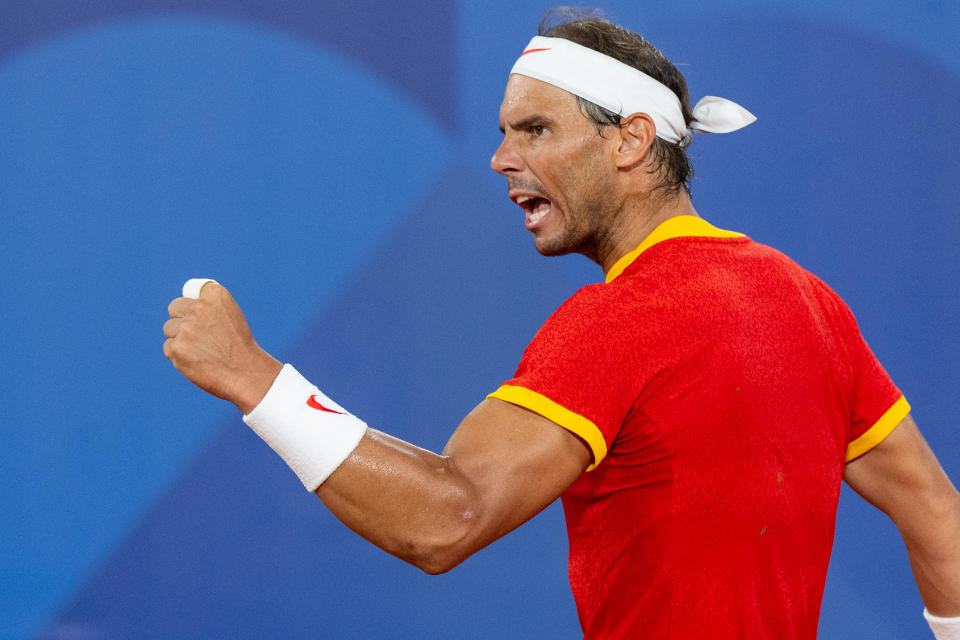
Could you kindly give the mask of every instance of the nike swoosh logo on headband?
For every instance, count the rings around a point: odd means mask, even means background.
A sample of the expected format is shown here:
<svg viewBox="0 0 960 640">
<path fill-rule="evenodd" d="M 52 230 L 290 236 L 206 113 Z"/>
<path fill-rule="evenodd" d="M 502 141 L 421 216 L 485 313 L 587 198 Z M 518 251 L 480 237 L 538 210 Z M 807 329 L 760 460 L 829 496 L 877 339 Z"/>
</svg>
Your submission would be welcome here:
<svg viewBox="0 0 960 640">
<path fill-rule="evenodd" d="M 528 54 L 528 53 L 537 52 L 550 50 L 550 48 L 536 48 L 532 49 L 528 49 L 524 51 L 521 55 L 522 56 Z"/>
<path fill-rule="evenodd" d="M 306 404 L 312 408 L 322 411 L 332 413 L 343 415 L 343 412 L 337 411 L 326 407 L 317 401 L 315 395 L 312 395 L 307 399 Z"/>
</svg>

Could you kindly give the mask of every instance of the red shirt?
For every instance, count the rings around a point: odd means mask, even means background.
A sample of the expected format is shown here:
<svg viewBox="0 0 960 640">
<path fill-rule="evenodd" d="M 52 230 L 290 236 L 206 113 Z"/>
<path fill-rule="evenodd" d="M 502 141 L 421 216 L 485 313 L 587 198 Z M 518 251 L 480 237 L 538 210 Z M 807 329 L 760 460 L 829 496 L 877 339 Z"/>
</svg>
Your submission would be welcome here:
<svg viewBox="0 0 960 640">
<path fill-rule="evenodd" d="M 815 639 L 844 464 L 879 443 L 909 412 L 909 406 L 866 345 L 848 308 L 825 284 L 780 253 L 736 233 L 717 229 L 697 217 L 684 216 L 668 220 L 612 268 L 605 283 L 583 287 L 550 317 L 526 350 L 514 378 L 490 395 L 540 413 L 583 439 L 593 452 L 594 463 L 562 496 L 570 542 L 569 575 L 585 637 L 670 639 L 733 638 Z"/>
</svg>

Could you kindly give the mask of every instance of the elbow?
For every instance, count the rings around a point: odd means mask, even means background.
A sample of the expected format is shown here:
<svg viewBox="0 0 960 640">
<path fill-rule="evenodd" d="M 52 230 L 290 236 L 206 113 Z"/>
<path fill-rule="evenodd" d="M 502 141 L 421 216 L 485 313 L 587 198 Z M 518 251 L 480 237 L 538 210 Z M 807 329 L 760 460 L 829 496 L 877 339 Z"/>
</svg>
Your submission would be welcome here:
<svg viewBox="0 0 960 640">
<path fill-rule="evenodd" d="M 470 543 L 471 537 L 467 535 L 458 535 L 445 538 L 436 537 L 428 541 L 421 541 L 406 559 L 409 562 L 425 573 L 431 575 L 440 575 L 448 572 L 460 564 L 480 548 Z"/>
<path fill-rule="evenodd" d="M 888 512 L 887 514 L 899 529 L 908 547 L 925 547 L 931 540 L 942 546 L 944 541 L 950 541 L 950 547 L 956 551 L 957 535 L 960 531 L 960 495 L 952 486 L 935 491 L 929 491 L 915 497 L 910 509 L 903 509 L 895 513 Z"/>
<path fill-rule="evenodd" d="M 440 575 L 448 572 L 460 564 L 470 556 L 473 552 L 465 553 L 436 553 L 428 557 L 424 557 L 420 559 L 415 564 L 420 570 L 429 575 Z"/>
<path fill-rule="evenodd" d="M 490 534 L 491 524 L 482 500 L 475 487 L 457 477 L 451 461 L 445 458 L 437 482 L 433 484 L 431 499 L 418 505 L 406 514 L 408 519 L 398 548 L 389 551 L 429 575 L 438 575 L 450 571 L 494 539 Z"/>
<path fill-rule="evenodd" d="M 448 572 L 464 561 L 470 554 L 459 556 L 443 556 L 435 555 L 429 558 L 425 557 L 419 559 L 412 564 L 428 575 L 440 575 Z"/>
<path fill-rule="evenodd" d="M 429 575 L 439 575 L 449 572 L 491 541 L 485 532 L 488 527 L 479 496 L 470 486 L 460 483 L 451 487 L 433 511 L 433 517 L 422 519 L 425 526 L 417 527 L 420 533 L 407 550 L 411 552 L 404 559 Z M 449 473 L 451 464 L 448 459 L 443 471 Z"/>
<path fill-rule="evenodd" d="M 403 559 L 430 575 L 438 575 L 450 571 L 484 546 L 484 528 L 476 514 L 476 509 L 468 507 L 450 511 L 442 523 L 434 522 L 427 533 L 423 529 L 415 539 L 409 540 Z"/>
<path fill-rule="evenodd" d="M 449 571 L 459 564 L 454 562 L 444 562 L 431 559 L 425 559 L 414 564 L 415 566 L 428 575 L 441 575 Z"/>
</svg>

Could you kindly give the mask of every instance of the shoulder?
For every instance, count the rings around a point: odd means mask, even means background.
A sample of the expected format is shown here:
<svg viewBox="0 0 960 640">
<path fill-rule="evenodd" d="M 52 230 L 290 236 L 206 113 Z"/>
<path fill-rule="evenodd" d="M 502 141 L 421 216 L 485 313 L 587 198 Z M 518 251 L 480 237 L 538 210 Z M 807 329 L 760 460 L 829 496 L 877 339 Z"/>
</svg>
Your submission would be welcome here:
<svg viewBox="0 0 960 640">
<path fill-rule="evenodd" d="M 606 285 L 596 284 L 582 287 L 551 314 L 539 329 L 534 342 L 542 344 L 546 342 L 552 345 L 580 341 L 585 336 L 593 335 L 601 331 L 603 327 L 609 323 L 608 317 L 615 305 Z"/>
<path fill-rule="evenodd" d="M 796 292 L 803 296 L 803 302 L 812 303 L 828 313 L 841 317 L 852 319 L 852 314 L 843 299 L 825 281 L 789 256 L 778 249 L 752 240 L 744 249 L 744 259 L 749 269 L 755 272 L 761 280 L 772 286 L 778 283 L 789 293 L 796 287 Z"/>
<path fill-rule="evenodd" d="M 597 358 L 600 352 L 617 352 L 619 358 L 628 358 L 638 349 L 647 350 L 672 332 L 670 319 L 676 317 L 670 310 L 678 307 L 666 300 L 674 294 L 666 290 L 659 294 L 653 289 L 658 287 L 655 278 L 635 277 L 627 280 L 589 285 L 580 289 L 568 299 L 542 324 L 530 346 L 537 354 L 566 352 L 565 357 Z"/>
<path fill-rule="evenodd" d="M 558 307 L 556 311 L 551 315 L 550 319 L 562 319 L 586 315 L 598 315 L 607 310 L 614 302 L 616 295 L 609 285 L 600 283 L 584 286 L 578 290 Z"/>
<path fill-rule="evenodd" d="M 574 329 L 608 330 L 623 326 L 628 318 L 635 318 L 640 314 L 644 314 L 645 302 L 650 300 L 648 278 L 636 277 L 628 279 L 618 280 L 611 283 L 600 283 L 584 286 L 563 303 L 544 323 L 544 328 L 561 328 L 568 327 Z"/>
</svg>

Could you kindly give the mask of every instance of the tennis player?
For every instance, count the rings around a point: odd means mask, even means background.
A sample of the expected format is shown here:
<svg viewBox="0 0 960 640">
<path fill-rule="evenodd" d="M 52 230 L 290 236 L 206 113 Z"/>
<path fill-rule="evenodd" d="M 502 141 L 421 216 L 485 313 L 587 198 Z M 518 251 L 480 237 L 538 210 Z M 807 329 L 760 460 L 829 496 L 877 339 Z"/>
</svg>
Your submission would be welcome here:
<svg viewBox="0 0 960 640">
<path fill-rule="evenodd" d="M 782 254 L 737 232 L 715 227 L 698 214 L 690 198 L 687 147 L 695 133 L 731 133 L 755 120 L 745 108 L 723 98 L 707 97 L 691 106 L 684 79 L 671 63 L 640 36 L 598 18 L 579 18 L 544 29 L 523 50 L 510 74 L 499 115 L 503 139 L 490 165 L 506 178 L 509 198 L 520 207 L 536 249 L 545 256 L 581 252 L 602 267 L 605 279 L 576 292 L 547 320 L 523 355 L 516 373 L 465 416 L 440 455 L 376 431 L 257 345 L 237 303 L 225 288 L 210 280 L 191 280 L 169 308 L 164 353 L 187 378 L 203 389 L 238 406 L 247 424 L 267 442 L 336 516 L 364 538 L 429 573 L 442 573 L 523 523 L 559 497 L 564 504 L 570 544 L 570 580 L 585 638 L 806 639 L 815 638 L 842 480 L 890 517 L 902 533 L 930 625 L 937 639 L 960 638 L 960 498 L 910 417 L 910 405 L 867 347 L 847 306 L 829 287 Z"/>
</svg>

